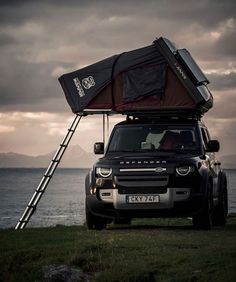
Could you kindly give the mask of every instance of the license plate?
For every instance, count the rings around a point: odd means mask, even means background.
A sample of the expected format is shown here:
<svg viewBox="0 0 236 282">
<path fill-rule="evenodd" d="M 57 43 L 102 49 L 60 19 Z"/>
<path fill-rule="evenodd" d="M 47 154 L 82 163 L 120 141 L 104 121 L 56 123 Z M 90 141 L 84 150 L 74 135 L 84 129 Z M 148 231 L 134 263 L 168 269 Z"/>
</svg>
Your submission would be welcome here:
<svg viewBox="0 0 236 282">
<path fill-rule="evenodd" d="M 160 198 L 159 195 L 127 195 L 126 198 L 126 202 L 129 203 L 156 203 L 160 202 Z"/>
</svg>

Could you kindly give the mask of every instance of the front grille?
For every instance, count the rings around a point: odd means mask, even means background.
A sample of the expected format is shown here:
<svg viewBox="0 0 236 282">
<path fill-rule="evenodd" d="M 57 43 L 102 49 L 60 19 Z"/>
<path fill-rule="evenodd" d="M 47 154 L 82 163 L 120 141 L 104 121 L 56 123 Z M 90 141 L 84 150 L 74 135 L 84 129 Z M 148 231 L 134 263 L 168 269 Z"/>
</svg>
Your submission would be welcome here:
<svg viewBox="0 0 236 282">
<path fill-rule="evenodd" d="M 118 188 L 121 187 L 153 187 L 157 188 L 158 187 L 167 187 L 169 179 L 169 176 L 148 175 L 140 175 L 136 176 L 134 175 L 130 176 L 126 175 L 115 176 L 114 180 L 116 185 Z"/>
<path fill-rule="evenodd" d="M 121 194 L 163 194 L 167 192 L 167 188 L 165 187 L 119 187 L 118 189 L 118 193 Z"/>
</svg>

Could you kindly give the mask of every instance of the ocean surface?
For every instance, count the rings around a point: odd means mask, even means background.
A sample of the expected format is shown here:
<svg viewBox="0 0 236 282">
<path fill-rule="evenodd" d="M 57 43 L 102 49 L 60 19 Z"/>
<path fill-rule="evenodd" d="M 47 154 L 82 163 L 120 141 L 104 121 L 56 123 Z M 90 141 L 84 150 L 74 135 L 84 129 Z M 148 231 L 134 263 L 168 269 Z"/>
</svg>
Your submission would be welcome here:
<svg viewBox="0 0 236 282">
<path fill-rule="evenodd" d="M 36 212 L 33 215 L 27 227 L 40 227 L 60 225 L 82 225 L 85 221 L 84 202 L 85 198 L 84 185 L 84 179 L 89 169 L 68 169 L 58 168 L 54 175 L 38 205 Z M 10 168 L 8 169 L 0 169 L 0 191 L 1 195 L 0 206 L 0 229 L 11 228 L 15 226 L 21 216 L 45 172 L 45 169 L 39 169 Z M 226 170 L 228 179 L 229 211 L 231 213 L 236 213 L 236 170 Z"/>
</svg>

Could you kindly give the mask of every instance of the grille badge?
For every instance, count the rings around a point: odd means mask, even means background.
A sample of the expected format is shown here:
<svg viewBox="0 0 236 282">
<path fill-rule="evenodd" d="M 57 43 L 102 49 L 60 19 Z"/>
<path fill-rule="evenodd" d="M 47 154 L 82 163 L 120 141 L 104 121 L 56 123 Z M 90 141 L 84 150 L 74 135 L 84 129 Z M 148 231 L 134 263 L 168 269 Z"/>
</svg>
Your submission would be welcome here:
<svg viewBox="0 0 236 282">
<path fill-rule="evenodd" d="M 160 173 L 167 170 L 166 169 L 166 168 L 161 167 L 157 167 L 156 169 L 155 167 L 155 172 Z"/>
</svg>

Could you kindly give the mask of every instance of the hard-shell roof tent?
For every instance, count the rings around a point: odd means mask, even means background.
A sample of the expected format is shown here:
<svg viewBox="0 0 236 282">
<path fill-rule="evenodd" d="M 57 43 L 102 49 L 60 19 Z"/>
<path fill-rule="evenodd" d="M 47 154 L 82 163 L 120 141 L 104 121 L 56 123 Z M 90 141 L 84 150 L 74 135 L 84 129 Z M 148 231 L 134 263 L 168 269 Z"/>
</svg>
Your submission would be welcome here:
<svg viewBox="0 0 236 282">
<path fill-rule="evenodd" d="M 209 82 L 199 67 L 186 49 L 177 49 L 174 44 L 167 39 L 161 37 L 153 42 L 153 44 L 146 47 L 119 54 L 73 72 L 62 75 L 59 79 L 67 100 L 73 112 L 79 114 L 93 113 L 93 109 L 97 113 L 111 112 L 124 114 L 141 113 L 145 113 L 190 112 L 201 116 L 211 108 L 213 104 L 213 99 L 211 94 L 207 87 Z"/>
</svg>

